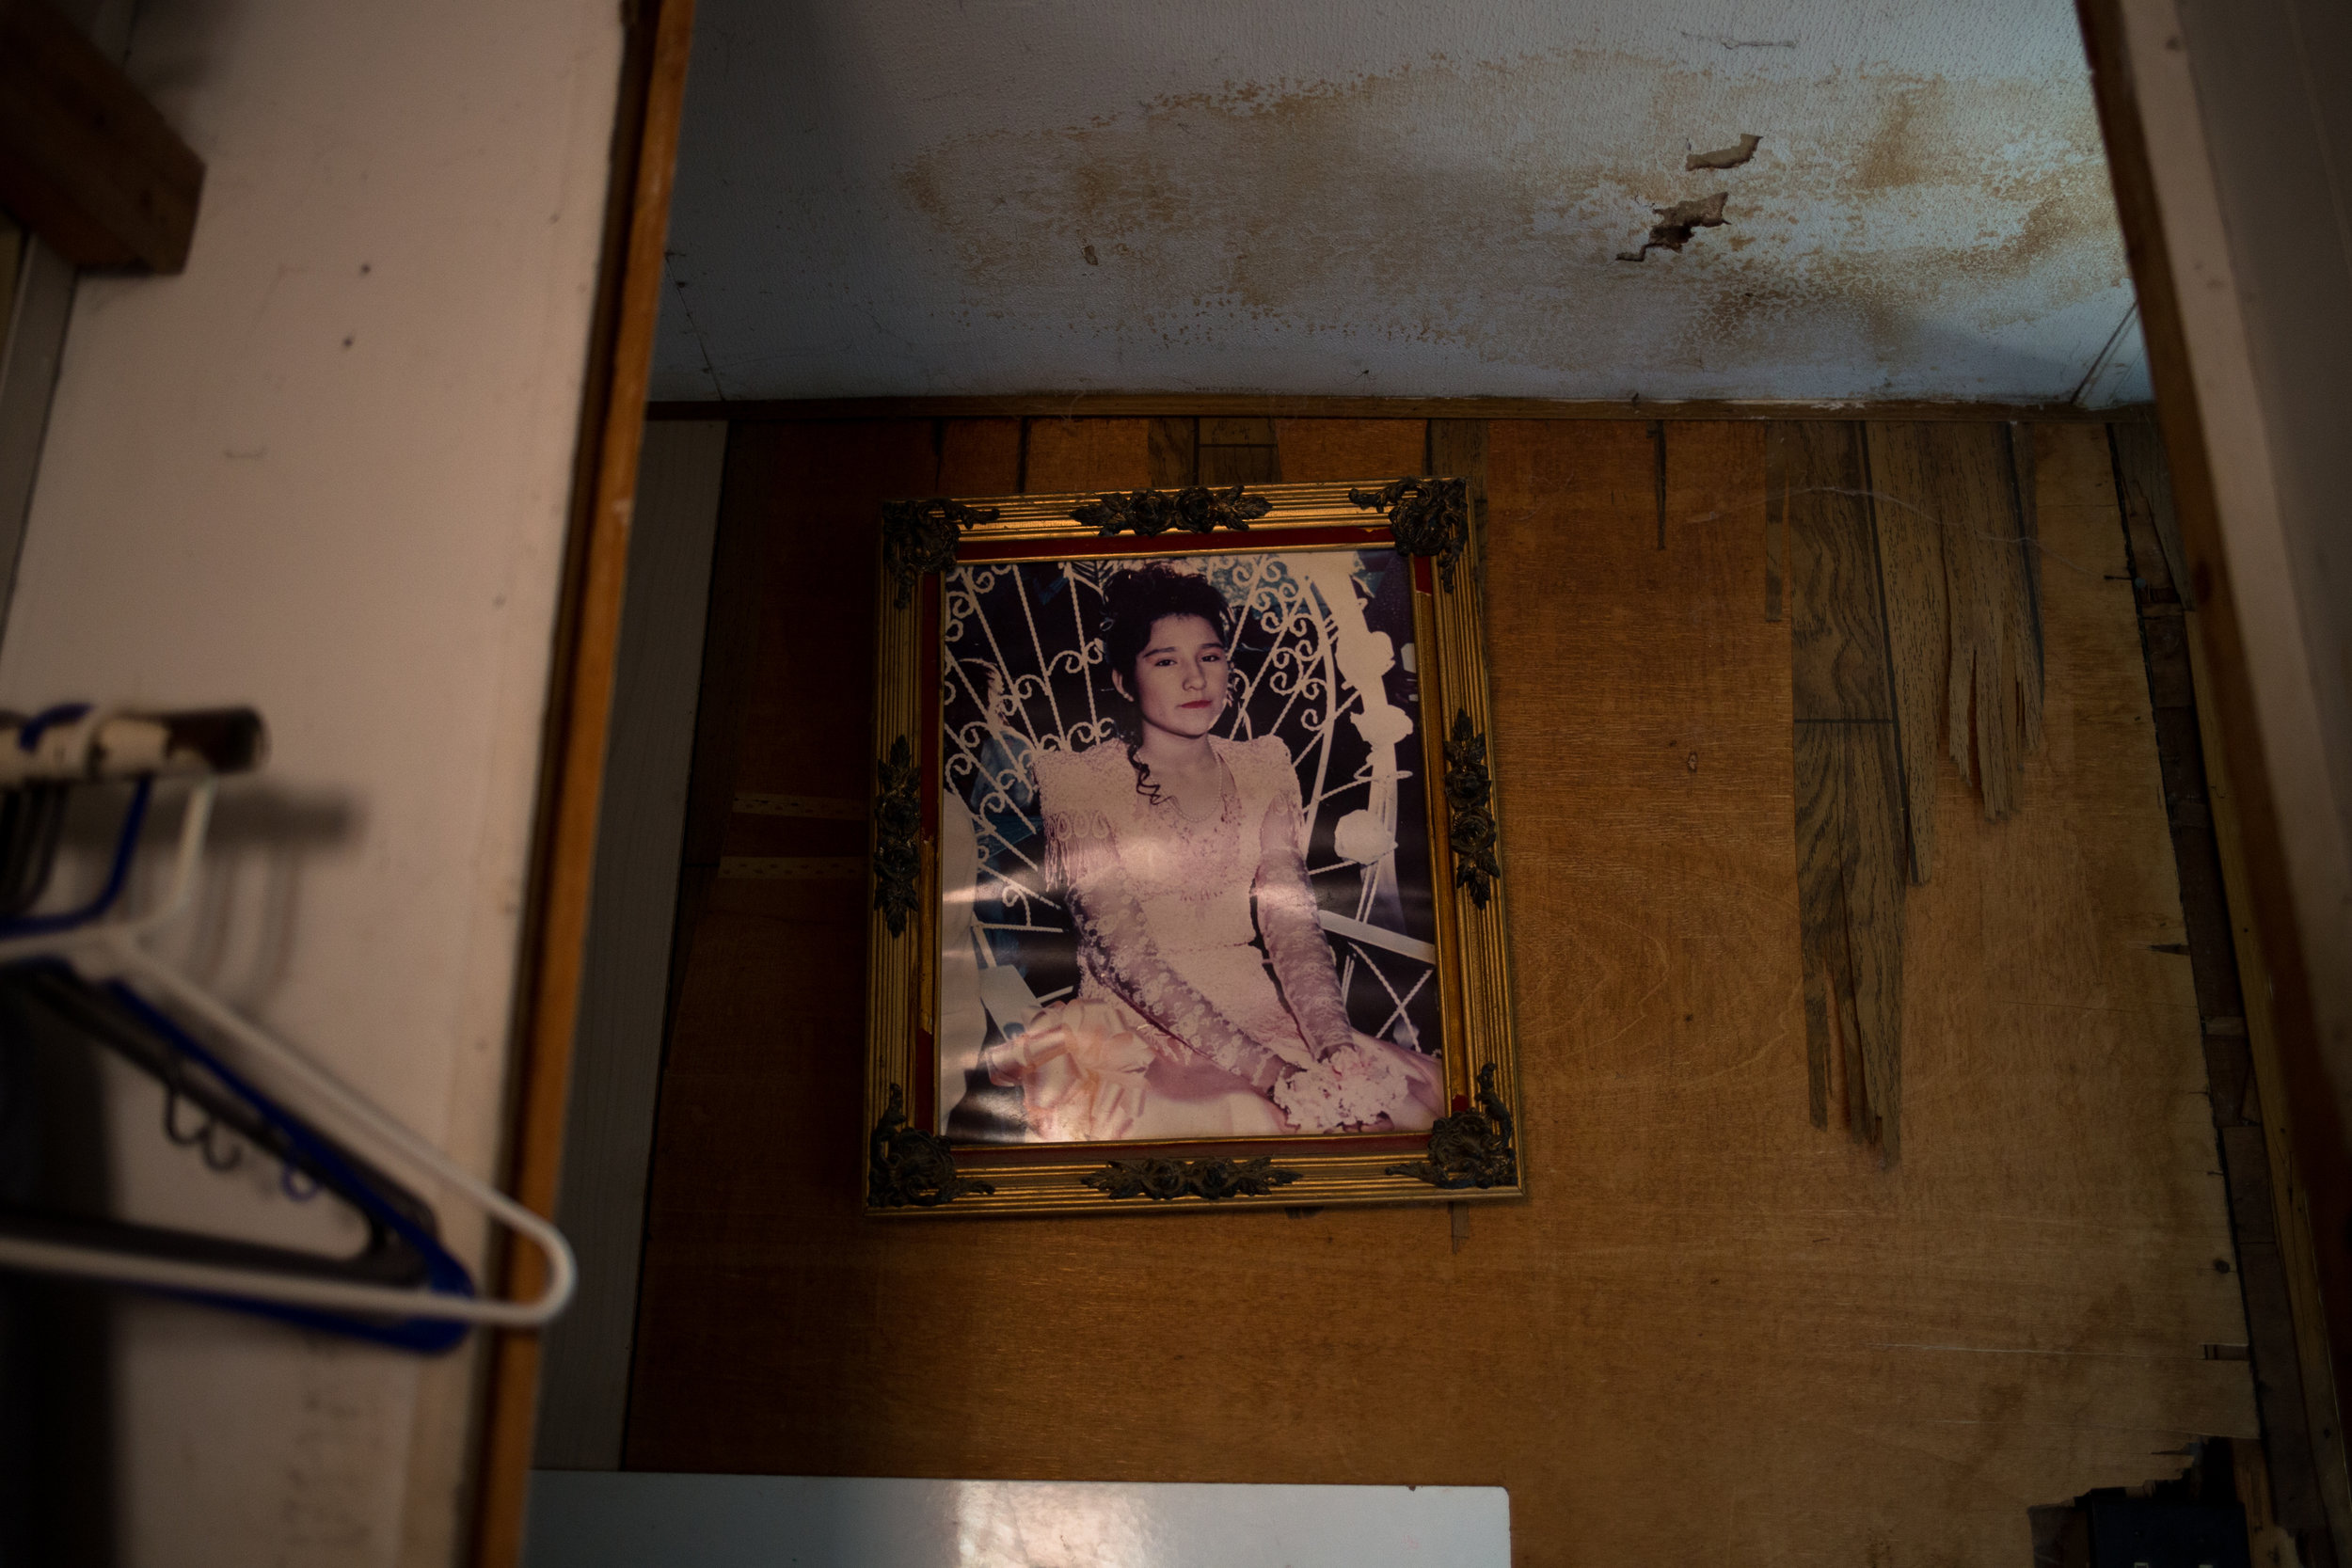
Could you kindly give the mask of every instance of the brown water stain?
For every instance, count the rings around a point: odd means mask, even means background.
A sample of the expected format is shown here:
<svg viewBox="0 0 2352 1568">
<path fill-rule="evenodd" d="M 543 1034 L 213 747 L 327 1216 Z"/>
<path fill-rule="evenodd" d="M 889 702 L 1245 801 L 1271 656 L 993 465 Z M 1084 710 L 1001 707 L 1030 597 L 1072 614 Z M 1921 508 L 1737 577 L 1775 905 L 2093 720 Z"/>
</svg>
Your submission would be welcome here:
<svg viewBox="0 0 2352 1568">
<path fill-rule="evenodd" d="M 1062 316 L 1166 345 L 1222 341 L 1238 331 L 1308 334 L 1342 354 L 1408 341 L 1465 350 L 1483 360 L 1563 371 L 1660 362 L 1716 372 L 1863 351 L 1890 372 L 1938 355 L 1968 356 L 1967 335 L 2016 328 L 2122 289 L 2125 269 L 2087 85 L 2025 78 L 1963 81 L 1845 71 L 1800 84 L 1692 70 L 1624 54 L 1574 51 L 1490 67 L 1435 62 L 1348 82 L 1234 85 L 1057 131 L 984 134 L 934 146 L 898 171 L 897 192 L 955 256 L 965 315 Z M 1642 269 L 1612 265 L 1613 256 L 1641 245 L 1661 209 L 1728 187 L 1727 227 Z M 1685 171 L 1689 128 L 1752 126 L 1765 150 L 1737 169 Z"/>
</svg>

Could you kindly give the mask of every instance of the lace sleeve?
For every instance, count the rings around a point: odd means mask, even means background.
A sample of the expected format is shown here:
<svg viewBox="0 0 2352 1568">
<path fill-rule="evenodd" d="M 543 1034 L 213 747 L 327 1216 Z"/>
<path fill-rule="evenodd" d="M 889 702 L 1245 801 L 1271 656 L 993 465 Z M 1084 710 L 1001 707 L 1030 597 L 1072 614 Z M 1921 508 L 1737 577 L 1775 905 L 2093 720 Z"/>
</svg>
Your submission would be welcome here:
<svg viewBox="0 0 2352 1568">
<path fill-rule="evenodd" d="M 1069 898 L 1083 962 L 1110 991 L 1158 1029 L 1264 1092 L 1295 1068 L 1238 1026 L 1168 964 L 1151 935 L 1142 907 L 1130 888 L 1106 821 L 1096 813 L 1047 811 L 1050 866 Z"/>
<path fill-rule="evenodd" d="M 1319 1061 L 1351 1043 L 1352 1034 L 1327 941 L 1317 916 L 1317 907 L 1304 863 L 1305 822 L 1295 775 L 1284 760 L 1261 827 L 1261 857 L 1255 890 L 1259 930 L 1285 1000 L 1300 1030 Z"/>
</svg>

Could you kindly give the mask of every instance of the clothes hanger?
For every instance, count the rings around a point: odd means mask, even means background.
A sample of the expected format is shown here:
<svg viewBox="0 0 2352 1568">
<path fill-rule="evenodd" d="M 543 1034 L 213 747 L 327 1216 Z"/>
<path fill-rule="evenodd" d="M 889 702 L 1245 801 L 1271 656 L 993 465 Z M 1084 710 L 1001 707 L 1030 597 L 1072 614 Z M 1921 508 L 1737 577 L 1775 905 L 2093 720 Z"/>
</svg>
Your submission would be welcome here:
<svg viewBox="0 0 2352 1568">
<path fill-rule="evenodd" d="M 258 716 L 246 709 L 171 715 L 102 714 L 76 704 L 23 721 L 0 715 L 0 789 L 103 778 L 135 780 L 132 815 L 140 820 L 154 779 L 190 780 L 168 889 L 146 914 L 107 914 L 122 892 L 141 820 L 129 823 L 100 898 L 62 916 L 10 915 L 0 926 L 0 966 L 44 959 L 69 968 L 179 1054 L 202 1066 L 278 1146 L 291 1149 L 310 1171 L 364 1196 L 367 1213 L 426 1260 L 422 1286 L 396 1286 L 224 1259 L 223 1254 L 167 1256 L 170 1249 L 123 1250 L 60 1234 L 0 1234 L 0 1266 L 58 1274 L 214 1299 L 346 1332 L 369 1317 L 392 1319 L 367 1335 L 403 1344 L 445 1333 L 452 1343 L 469 1324 L 536 1327 L 563 1309 L 577 1282 L 570 1248 L 555 1227 L 473 1176 L 319 1065 L 253 1025 L 144 946 L 144 936 L 183 913 L 190 900 L 221 772 L 249 768 L 259 760 L 263 736 Z M 541 1291 L 525 1301 L 477 1298 L 466 1273 L 421 1221 L 373 1187 L 340 1145 L 270 1099 L 154 1006 L 148 993 L 157 993 L 287 1079 L 377 1150 L 453 1188 L 541 1252 L 547 1265 Z M 0 911 L 12 885 L 0 875 Z"/>
<path fill-rule="evenodd" d="M 299 1201 L 330 1190 L 364 1219 L 368 1243 L 356 1256 L 338 1258 L 118 1220 L 10 1210 L 0 1212 L 0 1233 L 55 1243 L 74 1243 L 134 1257 L 155 1257 L 395 1286 L 421 1284 L 441 1293 L 472 1295 L 472 1277 L 437 1241 L 437 1218 L 428 1204 L 372 1165 L 302 1125 L 126 988 L 93 986 L 62 960 L 36 958 L 0 967 L 0 998 L 16 1006 L 15 1022 L 29 1037 L 41 1021 L 77 1039 L 108 1048 L 165 1086 L 164 1132 L 174 1143 L 194 1144 L 215 1171 L 234 1167 L 248 1145 L 278 1159 L 284 1191 Z M 429 1354 L 451 1348 L 465 1337 L 467 1325 L 443 1320 L 358 1317 L 233 1297 L 203 1296 L 207 1302 Z M 64 930 L 101 915 L 119 896 L 143 820 L 152 776 L 141 775 L 122 824 L 104 888 L 90 904 L 62 915 L 0 921 L 0 933 Z M 54 839 L 47 846 L 0 840 L 0 860 L 30 863 L 54 859 Z M 182 1102 L 194 1104 L 203 1117 L 192 1133 L 180 1130 Z M 21 833 L 48 832 L 48 825 L 27 817 L 11 824 Z M 236 1136 L 221 1153 L 213 1139 L 225 1124 Z M 258 748 L 238 747 L 240 763 Z M 297 1170 L 310 1184 L 306 1191 L 294 1184 Z M 41 890 L 33 885 L 18 909 Z"/>
<path fill-rule="evenodd" d="M 105 1047 L 165 1085 L 164 1132 L 175 1142 L 196 1145 L 209 1166 L 223 1171 L 238 1165 L 247 1146 L 278 1161 L 282 1188 L 299 1202 L 331 1192 L 367 1224 L 367 1243 L 354 1256 L 341 1258 L 171 1228 L 83 1216 L 0 1212 L 0 1235 L 79 1244 L 135 1257 L 160 1257 L 323 1278 L 339 1278 L 471 1295 L 472 1277 L 437 1240 L 437 1218 L 428 1204 L 376 1168 L 307 1129 L 126 988 L 92 986 L 61 961 L 37 958 L 0 968 L 0 997 L 70 1033 Z M 366 1339 L 428 1352 L 449 1349 L 465 1338 L 465 1324 L 428 1319 L 391 1320 L 317 1312 L 239 1297 L 207 1296 L 214 1303 Z M 184 1101 L 202 1116 L 194 1132 L 182 1132 L 179 1108 Z M 225 1153 L 216 1149 L 213 1135 L 225 1126 L 232 1135 Z"/>
</svg>

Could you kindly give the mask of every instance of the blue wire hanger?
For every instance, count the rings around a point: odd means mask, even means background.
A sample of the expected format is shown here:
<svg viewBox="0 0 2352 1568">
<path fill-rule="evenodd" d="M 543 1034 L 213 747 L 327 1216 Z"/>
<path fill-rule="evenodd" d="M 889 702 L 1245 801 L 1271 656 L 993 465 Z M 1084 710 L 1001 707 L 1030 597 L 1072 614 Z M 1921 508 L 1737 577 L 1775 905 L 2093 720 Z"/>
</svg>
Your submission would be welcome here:
<svg viewBox="0 0 2352 1568">
<path fill-rule="evenodd" d="M 0 785 L 125 776 L 135 784 L 103 890 L 87 905 L 63 913 L 0 918 L 0 976 L 165 1080 L 168 1128 L 175 1096 L 185 1094 L 280 1158 L 291 1193 L 295 1171 L 356 1208 L 369 1223 L 372 1245 L 360 1259 L 340 1260 L 188 1233 L 116 1225 L 119 1245 L 92 1244 L 91 1229 L 0 1220 L 0 1264 L 104 1279 L 205 1301 L 323 1330 L 427 1353 L 451 1349 L 477 1323 L 535 1327 L 563 1308 L 577 1278 L 570 1249 L 555 1227 L 455 1165 L 429 1143 L 245 1020 L 142 947 L 138 936 L 185 908 L 210 816 L 215 768 L 250 767 L 260 754 L 260 721 L 247 710 L 153 716 L 97 715 L 75 704 L 18 723 L 16 759 L 0 739 Z M 548 1261 L 544 1289 L 530 1302 L 479 1299 L 471 1275 L 440 1243 L 430 1206 L 259 1088 L 123 976 L 126 973 L 294 1078 L 382 1144 L 462 1191 L 537 1246 Z M 156 911 L 134 918 L 107 915 L 121 900 L 156 777 L 177 773 L 198 779 L 183 816 L 172 888 Z M 91 962 L 119 973 L 99 986 L 82 979 L 78 970 Z M 399 1286 L 376 1278 L 388 1265 L 406 1275 Z"/>
</svg>

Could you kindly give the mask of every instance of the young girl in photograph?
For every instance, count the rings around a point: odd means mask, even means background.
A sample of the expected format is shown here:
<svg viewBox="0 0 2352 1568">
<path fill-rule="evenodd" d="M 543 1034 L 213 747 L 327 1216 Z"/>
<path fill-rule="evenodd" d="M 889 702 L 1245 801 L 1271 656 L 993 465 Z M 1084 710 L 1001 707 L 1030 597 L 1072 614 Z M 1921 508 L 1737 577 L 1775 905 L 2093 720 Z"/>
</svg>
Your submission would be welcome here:
<svg viewBox="0 0 2352 1568">
<path fill-rule="evenodd" d="M 1026 1028 L 985 1052 L 980 1066 L 996 1085 L 1020 1089 L 1030 1135 L 1046 1141 L 1152 1140 L 1427 1129 L 1441 1108 L 1442 1078 L 1436 1060 L 1352 1029 L 1304 863 L 1308 827 L 1293 761 L 1279 736 L 1236 742 L 1213 733 L 1230 705 L 1233 610 L 1205 577 L 1156 562 L 1113 575 L 1104 588 L 1102 664 L 1118 736 L 1082 751 L 1039 751 L 1032 757 L 1050 878 L 1064 895 L 1078 936 L 1079 986 L 1073 998 L 1041 1008 Z"/>
</svg>

